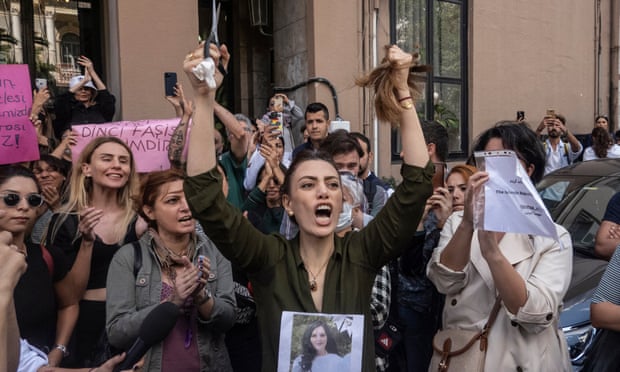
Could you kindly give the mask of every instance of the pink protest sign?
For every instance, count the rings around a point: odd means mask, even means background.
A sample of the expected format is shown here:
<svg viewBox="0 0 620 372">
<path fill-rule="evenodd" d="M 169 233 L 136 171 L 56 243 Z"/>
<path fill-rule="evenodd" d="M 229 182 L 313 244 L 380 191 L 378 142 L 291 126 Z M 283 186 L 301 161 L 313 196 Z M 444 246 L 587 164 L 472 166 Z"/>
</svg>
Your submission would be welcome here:
<svg viewBox="0 0 620 372">
<path fill-rule="evenodd" d="M 170 138 L 180 119 L 157 120 L 126 121 L 95 124 L 72 125 L 72 129 L 77 135 L 77 144 L 71 148 L 73 161 L 77 162 L 79 155 L 83 149 L 93 138 L 105 136 L 110 136 L 117 137 L 125 141 L 131 150 L 135 159 L 138 172 L 148 172 L 169 169 L 170 165 L 168 158 L 168 149 Z"/>
<path fill-rule="evenodd" d="M 36 132 L 29 118 L 32 102 L 32 94 L 28 69 L 27 65 L 10 65 L 2 64 L 0 68 L 0 164 L 7 164 L 35 160 L 39 159 L 39 152 Z"/>
</svg>

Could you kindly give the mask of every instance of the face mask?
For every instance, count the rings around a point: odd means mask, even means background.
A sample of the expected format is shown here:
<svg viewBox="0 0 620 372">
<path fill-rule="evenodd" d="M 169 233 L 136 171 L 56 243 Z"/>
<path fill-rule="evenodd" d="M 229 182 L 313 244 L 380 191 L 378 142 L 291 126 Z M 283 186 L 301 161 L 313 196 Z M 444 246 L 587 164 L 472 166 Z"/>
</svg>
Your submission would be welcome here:
<svg viewBox="0 0 620 372">
<path fill-rule="evenodd" d="M 342 231 L 343 230 L 348 227 L 352 224 L 353 219 L 352 215 L 353 207 L 350 203 L 346 202 L 343 202 L 343 209 L 339 216 L 338 222 L 336 228 L 336 232 Z"/>
</svg>

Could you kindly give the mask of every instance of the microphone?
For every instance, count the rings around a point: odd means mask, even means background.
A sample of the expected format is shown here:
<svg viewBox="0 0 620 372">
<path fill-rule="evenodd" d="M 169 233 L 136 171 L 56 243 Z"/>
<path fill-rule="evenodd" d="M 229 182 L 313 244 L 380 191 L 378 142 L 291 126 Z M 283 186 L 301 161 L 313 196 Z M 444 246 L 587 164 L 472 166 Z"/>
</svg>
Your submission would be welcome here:
<svg viewBox="0 0 620 372">
<path fill-rule="evenodd" d="M 124 360 L 114 368 L 114 372 L 118 372 L 122 370 L 131 369 L 146 353 L 152 346 L 164 340 L 175 325 L 179 314 L 179 310 L 178 306 L 171 302 L 164 302 L 155 307 L 145 318 L 140 328 L 139 336 L 127 352 Z"/>
</svg>

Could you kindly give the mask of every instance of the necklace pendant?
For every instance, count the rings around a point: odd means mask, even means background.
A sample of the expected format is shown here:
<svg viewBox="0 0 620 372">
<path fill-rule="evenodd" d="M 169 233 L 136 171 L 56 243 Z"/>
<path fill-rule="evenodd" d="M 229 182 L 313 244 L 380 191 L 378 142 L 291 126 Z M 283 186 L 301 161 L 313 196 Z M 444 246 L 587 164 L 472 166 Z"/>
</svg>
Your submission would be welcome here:
<svg viewBox="0 0 620 372">
<path fill-rule="evenodd" d="M 311 291 L 316 291 L 317 289 L 317 284 L 315 279 L 312 279 L 309 283 Z"/>
</svg>

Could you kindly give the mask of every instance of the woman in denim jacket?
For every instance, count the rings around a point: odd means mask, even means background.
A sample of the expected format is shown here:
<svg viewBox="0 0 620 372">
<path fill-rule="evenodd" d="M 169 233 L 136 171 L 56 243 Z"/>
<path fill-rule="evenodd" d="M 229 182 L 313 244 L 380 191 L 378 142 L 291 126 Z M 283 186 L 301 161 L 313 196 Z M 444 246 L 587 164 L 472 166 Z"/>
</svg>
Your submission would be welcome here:
<svg viewBox="0 0 620 372">
<path fill-rule="evenodd" d="M 224 341 L 224 334 L 233 325 L 235 317 L 232 273 L 230 264 L 204 234 L 195 234 L 195 221 L 192 217 L 183 192 L 183 174 L 175 169 L 149 174 L 143 183 L 138 202 L 139 212 L 148 223 L 150 228 L 139 241 L 142 263 L 136 273 L 134 263 L 137 250 L 131 244 L 124 246 L 115 256 L 108 272 L 107 330 L 110 343 L 119 348 L 128 348 L 139 334 L 140 327 L 148 313 L 161 302 L 170 301 L 179 306 L 180 312 L 175 326 L 163 341 L 151 348 L 145 359 L 145 371 L 177 371 L 182 370 L 205 371 L 232 371 Z"/>
</svg>

